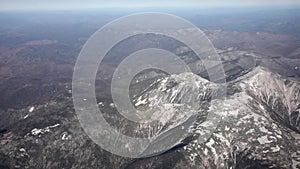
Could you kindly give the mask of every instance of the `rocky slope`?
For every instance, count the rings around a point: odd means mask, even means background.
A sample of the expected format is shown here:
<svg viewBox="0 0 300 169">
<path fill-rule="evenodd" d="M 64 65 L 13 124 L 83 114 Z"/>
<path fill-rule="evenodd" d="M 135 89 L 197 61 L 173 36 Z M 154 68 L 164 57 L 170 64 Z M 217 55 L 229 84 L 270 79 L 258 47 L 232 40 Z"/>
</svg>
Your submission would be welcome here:
<svg viewBox="0 0 300 169">
<path fill-rule="evenodd" d="M 269 168 L 300 168 L 300 125 L 299 103 L 300 85 L 296 80 L 284 78 L 263 68 L 259 67 L 226 84 L 218 84 L 210 82 L 194 74 L 190 73 L 160 77 L 152 81 L 151 86 L 142 90 L 132 90 L 132 103 L 140 112 L 159 119 L 156 123 L 149 125 L 123 123 L 115 126 L 131 135 L 141 135 L 145 137 L 157 136 L 152 139 L 155 144 L 156 139 L 168 139 L 168 137 L 161 137 L 167 132 L 176 134 L 173 129 L 184 124 L 183 130 L 181 126 L 177 131 L 184 130 L 187 134 L 182 134 L 169 150 L 159 152 L 148 158 L 132 159 L 117 156 L 103 150 L 90 140 L 81 128 L 73 108 L 71 96 L 63 94 L 47 104 L 30 106 L 26 109 L 15 109 L 3 110 L 0 114 L 1 143 L 0 152 L 0 168 L 6 169 L 19 168 L 129 168 L 193 168 L 197 169 L 206 168 L 258 169 Z M 105 111 L 108 121 L 118 123 L 121 117 L 115 114 L 115 107 L 109 99 L 99 102 L 99 108 Z M 191 123 L 186 123 L 191 116 L 197 116 Z M 133 89 L 140 87 L 141 82 L 135 84 Z M 222 95 L 225 86 L 228 94 Z M 217 120 L 210 118 L 211 114 Z"/>
</svg>

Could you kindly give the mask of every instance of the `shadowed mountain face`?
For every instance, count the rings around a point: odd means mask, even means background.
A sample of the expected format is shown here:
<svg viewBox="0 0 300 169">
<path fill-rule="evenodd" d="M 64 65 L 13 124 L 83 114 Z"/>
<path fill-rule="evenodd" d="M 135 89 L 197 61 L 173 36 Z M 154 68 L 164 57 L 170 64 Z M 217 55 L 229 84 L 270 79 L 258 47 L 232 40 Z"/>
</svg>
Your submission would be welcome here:
<svg viewBox="0 0 300 169">
<path fill-rule="evenodd" d="M 233 81 L 228 83 L 228 91 L 233 91 L 225 98 L 220 98 L 210 99 L 211 91 L 218 91 L 214 88 L 222 84 L 212 84 L 202 79 L 195 75 L 187 74 L 173 75 L 159 82 L 156 82 L 158 87 L 144 93 L 140 97 L 136 99 L 134 103 L 140 107 L 151 107 L 159 103 L 169 109 L 179 109 L 185 113 L 190 110 L 183 106 L 189 106 L 184 103 L 193 103 L 193 108 L 199 107 L 196 111 L 199 118 L 189 128 L 189 132 L 194 134 L 194 139 L 187 144 L 187 136 L 182 135 L 181 142 L 187 145 L 177 151 L 188 164 L 189 168 L 291 168 L 299 165 L 299 131 L 300 114 L 299 113 L 299 84 L 296 80 L 282 78 L 280 75 L 270 72 L 263 68 L 259 67 Z M 206 119 L 208 113 L 214 113 L 222 117 L 222 119 L 210 138 L 206 142 L 202 143 L 202 137 L 206 137 L 205 133 L 210 129 L 203 123 Z M 154 162 L 150 162 L 136 168 L 160 168 L 161 166 Z M 161 96 L 154 100 L 150 95 L 156 97 L 165 90 L 170 90 L 171 92 L 165 96 Z M 179 126 L 183 125 L 174 118 L 164 125 L 172 123 L 174 119 Z M 173 110 L 174 117 L 184 114 Z M 181 169 L 183 164 L 179 161 L 175 166 Z M 136 160 L 136 163 L 142 164 L 144 160 Z M 185 87 L 179 90 L 183 84 Z M 209 100 L 210 106 L 206 104 Z M 292 91 L 290 94 L 286 91 Z M 282 154 L 282 158 L 278 159 Z"/>
<path fill-rule="evenodd" d="M 4 13 L 0 18 L 0 169 L 29 168 L 37 169 L 46 168 L 77 168 L 129 169 L 160 168 L 223 169 L 235 169 L 300 168 L 300 58 L 299 23 L 295 21 L 295 16 L 300 15 L 296 10 L 267 11 L 263 12 L 234 14 L 230 13 L 205 15 L 200 11 L 194 10 L 181 13 L 185 17 L 203 29 L 216 48 L 222 62 L 227 83 L 215 83 L 211 82 L 202 61 L 185 45 L 171 38 L 151 34 L 137 35 L 120 42 L 106 55 L 104 62 L 100 64 L 95 84 L 98 105 L 108 123 L 120 132 L 130 136 L 150 138 L 152 142 L 140 159 L 125 158 L 107 152 L 93 142 L 83 130 L 78 120 L 73 106 L 71 81 L 74 65 L 78 54 L 84 43 L 93 32 L 109 21 L 131 11 L 111 13 L 99 12 L 74 12 L 50 12 L 40 16 L 35 13 L 18 14 Z M 193 73 L 169 74 L 158 70 L 147 70 L 137 74 L 131 82 L 129 92 L 132 105 L 139 110 L 140 116 L 159 120 L 149 124 L 138 124 L 124 118 L 118 113 L 111 97 L 111 79 L 119 63 L 129 54 L 145 48 L 160 48 L 174 53 L 190 67 Z M 159 149 L 156 144 L 168 140 L 170 145 L 164 149 Z M 153 148 L 158 150 L 149 156 L 148 151 Z M 218 121 L 210 121 L 209 115 L 216 117 Z"/>
</svg>

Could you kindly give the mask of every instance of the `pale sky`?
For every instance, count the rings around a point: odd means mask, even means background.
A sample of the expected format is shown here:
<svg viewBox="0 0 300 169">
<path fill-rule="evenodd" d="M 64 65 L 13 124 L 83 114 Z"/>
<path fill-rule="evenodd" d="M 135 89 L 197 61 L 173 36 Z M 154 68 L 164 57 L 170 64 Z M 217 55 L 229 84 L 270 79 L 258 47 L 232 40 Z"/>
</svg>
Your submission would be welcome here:
<svg viewBox="0 0 300 169">
<path fill-rule="evenodd" d="M 128 8 L 151 7 L 222 7 L 259 6 L 291 6 L 300 5 L 300 0 L 0 0 L 0 10 L 51 10 L 74 9 L 86 9 L 109 8 Z"/>
</svg>

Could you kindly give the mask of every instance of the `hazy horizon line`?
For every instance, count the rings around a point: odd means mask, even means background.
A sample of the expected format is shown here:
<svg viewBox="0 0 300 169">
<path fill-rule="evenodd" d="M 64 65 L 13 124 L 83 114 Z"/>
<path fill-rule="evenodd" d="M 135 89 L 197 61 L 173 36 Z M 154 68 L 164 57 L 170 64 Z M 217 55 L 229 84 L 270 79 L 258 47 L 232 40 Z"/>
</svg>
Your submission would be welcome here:
<svg viewBox="0 0 300 169">
<path fill-rule="evenodd" d="M 296 9 L 300 8 L 300 5 L 287 5 L 285 6 L 224 6 L 226 7 L 218 6 L 211 6 L 207 7 L 199 6 L 195 6 L 177 7 L 173 6 L 169 7 L 168 6 L 160 7 L 105 7 L 85 8 L 38 8 L 30 9 L 26 8 L 24 9 L 20 8 L 12 9 L 1 9 L 0 7 L 0 12 L 20 12 L 25 11 L 23 12 L 29 11 L 27 12 L 33 11 L 31 12 L 38 11 L 84 11 L 103 10 L 136 10 L 155 9 L 180 9 L 184 10 L 185 9 L 205 9 L 209 10 L 214 9 L 290 9 L 294 8 Z"/>
<path fill-rule="evenodd" d="M 66 0 L 39 1 L 35 0 L 2 0 L 0 7 L 0 11 L 32 11 L 49 10 L 47 11 L 56 10 L 86 10 L 109 9 L 136 9 L 159 8 L 157 9 L 166 8 L 174 9 L 179 8 L 205 8 L 209 9 L 220 8 L 277 8 L 296 7 L 300 7 L 300 1 L 296 0 L 288 0 L 284 1 L 280 0 L 254 0 L 250 1 L 230 0 L 226 1 L 214 0 L 205 0 L 201 1 L 193 0 L 188 0 L 184 2 L 177 0 L 153 0 L 145 1 L 141 2 L 140 0 L 119 0 L 101 1 L 91 0 L 87 1 L 73 0 L 72 1 Z"/>
</svg>

